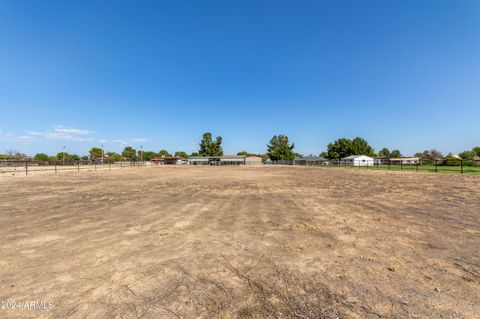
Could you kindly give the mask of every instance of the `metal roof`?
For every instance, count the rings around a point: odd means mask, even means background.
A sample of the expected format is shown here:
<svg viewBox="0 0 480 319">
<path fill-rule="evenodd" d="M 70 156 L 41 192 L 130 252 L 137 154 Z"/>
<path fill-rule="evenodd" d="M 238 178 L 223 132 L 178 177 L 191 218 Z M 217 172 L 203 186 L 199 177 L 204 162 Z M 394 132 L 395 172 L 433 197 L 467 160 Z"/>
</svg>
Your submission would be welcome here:
<svg viewBox="0 0 480 319">
<path fill-rule="evenodd" d="M 352 155 L 344 158 L 342 159 L 354 159 L 362 157 L 366 157 L 373 160 L 374 159 L 365 155 Z"/>
</svg>

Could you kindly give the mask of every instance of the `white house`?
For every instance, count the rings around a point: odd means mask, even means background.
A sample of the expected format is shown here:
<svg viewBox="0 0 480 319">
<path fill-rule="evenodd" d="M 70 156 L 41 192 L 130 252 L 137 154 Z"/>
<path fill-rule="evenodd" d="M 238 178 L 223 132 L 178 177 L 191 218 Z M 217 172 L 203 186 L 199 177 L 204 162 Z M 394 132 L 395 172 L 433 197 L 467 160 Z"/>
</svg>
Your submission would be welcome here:
<svg viewBox="0 0 480 319">
<path fill-rule="evenodd" d="M 342 164 L 356 166 L 373 166 L 374 164 L 374 159 L 370 157 L 363 155 L 352 155 L 341 159 L 342 160 Z"/>
</svg>

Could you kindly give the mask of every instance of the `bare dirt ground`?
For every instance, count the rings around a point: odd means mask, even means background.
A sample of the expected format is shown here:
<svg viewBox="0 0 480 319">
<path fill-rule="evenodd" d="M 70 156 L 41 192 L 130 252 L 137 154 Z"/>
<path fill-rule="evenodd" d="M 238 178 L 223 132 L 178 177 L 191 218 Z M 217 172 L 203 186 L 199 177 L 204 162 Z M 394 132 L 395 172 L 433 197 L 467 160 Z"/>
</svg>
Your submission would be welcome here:
<svg viewBox="0 0 480 319">
<path fill-rule="evenodd" d="M 0 300 L 4 309 L 0 309 L 0 318 L 390 318 L 480 318 L 480 178 L 476 176 L 426 174 L 319 168 L 285 167 L 162 167 L 7 178 L 0 180 Z M 24 304 L 31 301 L 53 302 L 51 309 L 28 309 Z M 9 309 L 13 300 L 20 309 Z"/>
</svg>

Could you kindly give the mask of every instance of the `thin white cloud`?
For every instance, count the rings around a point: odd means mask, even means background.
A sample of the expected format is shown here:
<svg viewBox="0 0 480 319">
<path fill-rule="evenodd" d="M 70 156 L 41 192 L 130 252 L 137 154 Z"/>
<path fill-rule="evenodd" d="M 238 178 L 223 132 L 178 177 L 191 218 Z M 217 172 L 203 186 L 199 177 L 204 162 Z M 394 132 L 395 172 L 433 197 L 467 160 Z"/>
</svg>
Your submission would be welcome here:
<svg viewBox="0 0 480 319">
<path fill-rule="evenodd" d="M 56 125 L 53 127 L 53 131 L 49 131 L 43 132 L 33 131 L 29 132 L 30 137 L 31 136 L 43 137 L 50 140 L 57 140 L 78 141 L 91 141 L 95 140 L 90 136 L 95 134 L 95 132 L 90 130 L 81 129 L 68 127 L 61 125 Z"/>
<path fill-rule="evenodd" d="M 143 138 L 134 138 L 130 139 L 117 139 L 113 140 L 114 143 L 118 143 L 124 145 L 135 143 L 147 142 L 147 139 Z"/>
<path fill-rule="evenodd" d="M 18 135 L 6 132 L 0 130 L 0 141 L 2 141 L 12 143 L 16 143 L 27 144 L 33 142 L 34 138 L 33 136 L 28 135 L 24 135 L 18 136 Z"/>
<path fill-rule="evenodd" d="M 98 142 L 101 143 L 105 143 L 109 141 L 105 139 L 104 139 L 99 139 Z"/>
</svg>

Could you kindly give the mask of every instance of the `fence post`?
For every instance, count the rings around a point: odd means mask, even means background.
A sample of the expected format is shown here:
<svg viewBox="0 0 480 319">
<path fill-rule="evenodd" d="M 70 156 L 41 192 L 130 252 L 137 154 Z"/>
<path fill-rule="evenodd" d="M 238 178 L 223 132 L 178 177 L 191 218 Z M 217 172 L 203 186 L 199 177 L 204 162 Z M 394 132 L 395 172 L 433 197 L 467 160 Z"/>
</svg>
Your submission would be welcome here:
<svg viewBox="0 0 480 319">
<path fill-rule="evenodd" d="M 94 165 L 94 169 L 96 172 L 97 168 L 97 165 L 95 160 Z"/>
<path fill-rule="evenodd" d="M 25 162 L 25 167 L 26 177 L 28 174 L 28 162 Z"/>
<path fill-rule="evenodd" d="M 401 159 L 401 171 L 403 171 L 403 161 Z"/>
<path fill-rule="evenodd" d="M 109 166 L 109 170 L 111 170 L 111 164 L 110 160 L 108 164 Z"/>
<path fill-rule="evenodd" d="M 390 169 L 390 162 L 389 162 L 387 167 L 388 169 L 389 171 Z"/>
<path fill-rule="evenodd" d="M 463 160 L 462 158 L 461 163 L 461 174 L 463 174 L 464 173 Z"/>
<path fill-rule="evenodd" d="M 435 172 L 438 173 L 438 160 L 435 160 Z"/>
<path fill-rule="evenodd" d="M 80 162 L 78 162 L 77 165 L 77 171 L 80 172 Z"/>
<path fill-rule="evenodd" d="M 419 163 L 416 163 L 416 171 L 418 174 L 419 167 Z"/>
<path fill-rule="evenodd" d="M 57 163 L 55 161 L 55 175 L 57 172 Z"/>
</svg>

